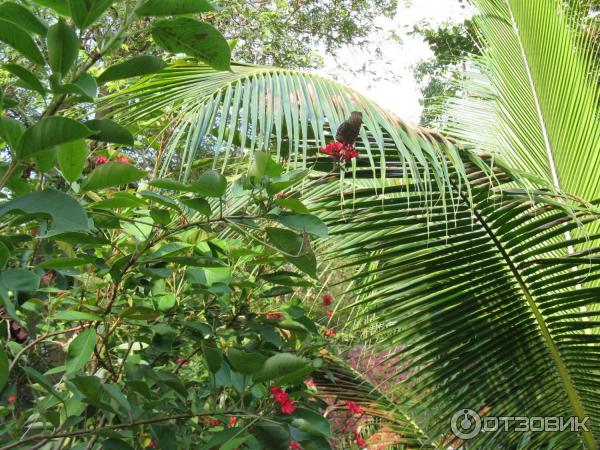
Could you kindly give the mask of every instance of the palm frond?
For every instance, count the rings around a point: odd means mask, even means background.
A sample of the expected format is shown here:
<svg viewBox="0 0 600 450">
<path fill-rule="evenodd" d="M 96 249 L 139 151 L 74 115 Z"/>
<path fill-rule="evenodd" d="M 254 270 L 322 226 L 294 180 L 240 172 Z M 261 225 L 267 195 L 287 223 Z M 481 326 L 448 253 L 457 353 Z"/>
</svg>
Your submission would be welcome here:
<svg viewBox="0 0 600 450">
<path fill-rule="evenodd" d="M 597 303 L 599 288 L 585 286 L 586 282 L 600 279 L 600 236 L 587 233 L 600 221 L 598 209 L 558 194 L 546 186 L 526 191 L 517 173 L 491 155 L 462 150 L 472 195 L 452 177 L 458 204 L 453 204 L 449 192 L 432 192 L 432 206 L 426 205 L 414 183 L 387 186 L 384 195 L 372 188 L 356 189 L 351 213 L 340 211 L 338 194 L 320 200 L 319 215 L 329 223 L 336 260 L 348 262 L 347 267 L 369 268 L 352 277 L 356 302 L 349 307 L 360 311 L 355 334 L 363 327 L 369 337 L 390 348 L 401 348 L 394 356 L 411 363 L 398 371 L 413 371 L 407 382 L 415 395 L 423 399 L 416 417 L 430 418 L 417 424 L 432 436 L 448 435 L 452 414 L 467 408 L 494 416 L 561 417 L 590 417 L 591 432 L 533 433 L 527 436 L 533 449 L 555 440 L 558 448 L 596 448 L 600 407 L 600 365 L 594 362 L 600 352 L 597 313 L 584 308 Z M 477 448 L 512 448 L 524 439 L 523 433 L 481 433 L 473 443 Z M 568 253 L 569 248 L 585 241 L 589 249 L 578 253 Z M 565 233 L 577 230 L 577 238 L 565 239 Z"/>
<path fill-rule="evenodd" d="M 512 166 L 545 178 L 561 189 L 586 199 L 600 198 L 600 178 L 597 173 L 600 162 L 600 123 L 598 116 L 600 88 L 596 78 L 600 64 L 593 47 L 593 42 L 585 28 L 585 17 L 580 17 L 561 0 L 474 0 L 479 12 L 475 19 L 484 47 L 483 57 L 475 60 L 473 70 L 465 74 L 465 79 L 460 89 L 464 93 L 464 97 L 451 101 L 449 111 L 449 131 L 459 139 L 477 144 L 487 151 L 497 153 Z"/>
</svg>

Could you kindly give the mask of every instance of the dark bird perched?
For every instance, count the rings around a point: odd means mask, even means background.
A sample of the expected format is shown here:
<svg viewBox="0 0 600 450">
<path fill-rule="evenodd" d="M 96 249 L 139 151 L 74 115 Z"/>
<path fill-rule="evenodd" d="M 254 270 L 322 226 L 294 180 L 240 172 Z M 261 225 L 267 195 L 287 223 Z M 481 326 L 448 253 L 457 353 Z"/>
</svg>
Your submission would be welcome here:
<svg viewBox="0 0 600 450">
<path fill-rule="evenodd" d="M 348 119 L 340 125 L 338 129 L 337 128 L 336 139 L 337 141 L 348 145 L 353 146 L 359 135 L 362 124 L 362 112 L 353 111 Z"/>
</svg>

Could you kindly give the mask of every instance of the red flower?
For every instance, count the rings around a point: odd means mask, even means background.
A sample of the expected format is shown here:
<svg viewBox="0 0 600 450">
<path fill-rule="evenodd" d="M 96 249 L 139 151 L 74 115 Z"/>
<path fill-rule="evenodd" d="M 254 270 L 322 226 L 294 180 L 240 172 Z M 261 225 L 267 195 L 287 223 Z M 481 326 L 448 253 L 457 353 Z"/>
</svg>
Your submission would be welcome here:
<svg viewBox="0 0 600 450">
<path fill-rule="evenodd" d="M 327 154 L 343 161 L 351 160 L 359 156 L 358 152 L 355 148 L 350 145 L 336 141 L 330 143 L 325 147 L 320 149 L 321 152 Z"/>
<path fill-rule="evenodd" d="M 326 313 L 328 317 L 332 318 L 331 317 L 335 314 L 334 313 L 332 309 L 327 309 Z"/>
<path fill-rule="evenodd" d="M 213 426 L 219 426 L 221 424 L 220 420 L 213 418 L 209 418 L 208 421 L 208 425 L 212 427 Z"/>
<path fill-rule="evenodd" d="M 57 296 L 61 296 L 66 295 L 66 292 L 62 291 L 58 291 L 60 292 L 56 292 L 55 295 Z"/>
<path fill-rule="evenodd" d="M 287 393 L 286 393 L 279 387 L 271 387 L 271 392 L 274 396 L 274 400 L 279 403 L 283 403 L 289 401 L 289 397 Z"/>
<path fill-rule="evenodd" d="M 152 440 L 151 440 L 148 445 L 148 447 L 157 448 L 159 447 L 158 443 L 156 441 Z"/>
<path fill-rule="evenodd" d="M 325 334 L 324 332 L 325 337 L 332 337 L 336 335 L 336 333 L 335 329 L 331 328 L 327 328 L 329 329 L 326 329 Z"/>
<path fill-rule="evenodd" d="M 34 236 L 39 234 L 39 230 L 35 229 L 31 230 L 31 235 L 35 235 Z"/>
<path fill-rule="evenodd" d="M 233 427 L 234 426 L 237 424 L 237 420 L 236 417 L 232 416 L 229 419 L 229 425 Z"/>
<path fill-rule="evenodd" d="M 293 413 L 296 409 L 296 408 L 290 400 L 287 401 L 280 404 L 280 410 L 282 414 L 284 414 L 288 415 Z"/>
<path fill-rule="evenodd" d="M 290 444 L 289 449 L 294 450 L 302 450 L 302 448 L 300 444 L 296 441 L 291 441 Z"/>
<path fill-rule="evenodd" d="M 282 320 L 284 317 L 283 313 L 279 312 L 269 312 L 265 314 L 266 319 Z"/>
<path fill-rule="evenodd" d="M 322 297 L 323 301 L 323 305 L 325 306 L 329 306 L 332 304 L 333 300 L 333 296 L 329 295 L 325 295 Z"/>
<path fill-rule="evenodd" d="M 313 379 L 307 379 L 309 380 L 305 380 L 304 383 L 307 387 L 311 388 L 312 387 L 316 387 L 316 384 Z"/>
<path fill-rule="evenodd" d="M 48 272 L 42 276 L 42 281 L 48 284 L 52 281 L 54 277 L 54 273 L 52 272 Z"/>
<path fill-rule="evenodd" d="M 280 192 L 276 194 L 275 197 L 280 198 L 285 198 L 289 195 L 288 194 L 283 192 Z"/>
<path fill-rule="evenodd" d="M 102 155 L 101 155 L 97 157 L 95 161 L 97 165 L 102 165 L 108 163 L 109 159 Z"/>
<path fill-rule="evenodd" d="M 351 401 L 346 401 L 346 407 L 355 414 L 362 414 L 364 411 L 362 407 L 355 403 Z"/>
<path fill-rule="evenodd" d="M 188 363 L 188 361 L 187 359 L 182 357 L 177 357 L 175 361 L 178 365 L 183 365 Z"/>
<path fill-rule="evenodd" d="M 11 395 L 7 397 L 7 400 L 9 404 L 11 404 L 15 402 L 16 402 L 17 398 L 16 396 L 12 395 Z"/>
<path fill-rule="evenodd" d="M 355 429 L 354 434 L 355 438 L 358 445 L 361 449 L 363 449 L 367 447 L 367 445 L 363 438 L 361 436 L 359 431 Z"/>
<path fill-rule="evenodd" d="M 120 156 L 115 159 L 116 162 L 125 163 L 130 163 L 130 159 L 124 156 Z"/>
</svg>

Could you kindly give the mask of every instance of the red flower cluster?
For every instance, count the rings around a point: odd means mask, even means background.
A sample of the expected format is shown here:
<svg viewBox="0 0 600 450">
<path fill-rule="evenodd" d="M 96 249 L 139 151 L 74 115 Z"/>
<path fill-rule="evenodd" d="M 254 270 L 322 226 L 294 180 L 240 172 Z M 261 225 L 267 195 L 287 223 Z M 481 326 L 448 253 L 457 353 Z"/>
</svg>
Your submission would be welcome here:
<svg viewBox="0 0 600 450">
<path fill-rule="evenodd" d="M 350 401 L 346 401 L 346 407 L 354 414 L 362 414 L 364 411 L 362 407 L 354 402 Z"/>
<path fill-rule="evenodd" d="M 302 448 L 300 444 L 296 441 L 291 441 L 290 444 L 289 449 L 294 450 L 302 450 Z"/>
<path fill-rule="evenodd" d="M 316 387 L 316 384 L 313 379 L 307 379 L 309 380 L 305 380 L 304 383 L 307 387 L 312 388 L 312 387 Z"/>
<path fill-rule="evenodd" d="M 345 161 L 353 159 L 359 156 L 358 152 L 355 148 L 350 145 L 336 141 L 330 143 L 325 147 L 320 149 L 321 152 L 327 154 L 336 158 L 340 160 Z"/>
<path fill-rule="evenodd" d="M 102 155 L 101 155 L 96 158 L 95 162 L 97 165 L 101 165 L 105 164 L 109 162 L 108 158 Z"/>
<path fill-rule="evenodd" d="M 361 436 L 359 431 L 355 429 L 354 434 L 355 438 L 358 446 L 362 449 L 367 448 L 367 445 L 365 441 Z"/>
<path fill-rule="evenodd" d="M 279 312 L 269 312 L 265 314 L 266 319 L 281 320 L 285 317 L 284 316 L 283 313 Z"/>
<path fill-rule="evenodd" d="M 325 334 L 324 332 L 325 337 L 333 337 L 337 334 L 336 333 L 335 329 L 331 328 L 327 328 L 329 329 L 326 329 Z"/>
<path fill-rule="evenodd" d="M 279 387 L 271 387 L 271 392 L 273 395 L 275 401 L 279 404 L 280 410 L 282 414 L 286 414 L 288 415 L 293 413 L 296 409 L 292 402 L 289 398 L 288 394 Z"/>
<path fill-rule="evenodd" d="M 7 400 L 9 404 L 11 404 L 15 402 L 16 402 L 17 398 L 15 397 L 17 396 L 11 395 L 7 397 Z"/>
<path fill-rule="evenodd" d="M 323 301 L 323 305 L 326 306 L 326 307 L 331 305 L 333 301 L 333 296 L 332 296 L 328 294 L 322 297 Z"/>
<path fill-rule="evenodd" d="M 233 427 L 234 426 L 237 424 L 237 420 L 236 417 L 232 416 L 229 419 L 229 425 Z"/>
<path fill-rule="evenodd" d="M 219 419 L 213 418 L 209 418 L 208 421 L 208 425 L 211 427 L 215 426 L 219 426 L 221 423 Z"/>
<path fill-rule="evenodd" d="M 126 163 L 126 164 L 130 163 L 130 159 L 124 156 L 120 156 L 115 159 L 116 162 Z"/>
</svg>

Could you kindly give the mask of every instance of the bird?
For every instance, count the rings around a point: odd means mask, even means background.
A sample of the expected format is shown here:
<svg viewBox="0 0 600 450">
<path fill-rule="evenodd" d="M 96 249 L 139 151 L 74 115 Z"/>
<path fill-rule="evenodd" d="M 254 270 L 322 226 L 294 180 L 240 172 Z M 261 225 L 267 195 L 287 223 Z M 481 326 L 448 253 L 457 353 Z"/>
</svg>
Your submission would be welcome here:
<svg viewBox="0 0 600 450">
<path fill-rule="evenodd" d="M 359 135 L 362 124 L 362 112 L 353 111 L 348 119 L 339 126 L 336 133 L 336 139 L 337 141 L 347 145 L 353 146 Z"/>
</svg>

